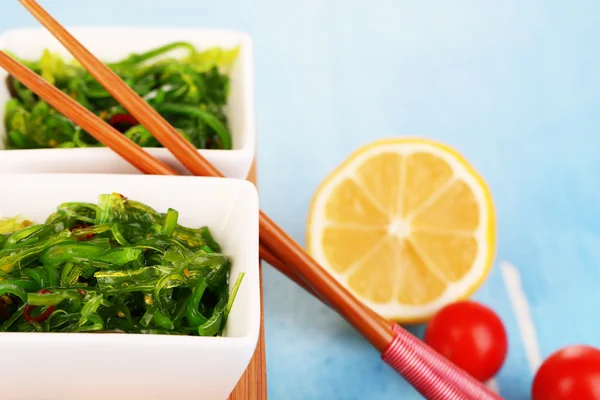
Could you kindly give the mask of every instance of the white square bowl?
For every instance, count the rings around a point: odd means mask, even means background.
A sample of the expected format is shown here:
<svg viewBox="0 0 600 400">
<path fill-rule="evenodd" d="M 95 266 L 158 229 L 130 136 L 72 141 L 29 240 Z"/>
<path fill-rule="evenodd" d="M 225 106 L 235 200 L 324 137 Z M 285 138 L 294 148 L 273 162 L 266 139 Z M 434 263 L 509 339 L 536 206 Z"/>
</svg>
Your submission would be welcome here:
<svg viewBox="0 0 600 400">
<path fill-rule="evenodd" d="M 193 227 L 208 226 L 224 252 L 232 257 L 231 286 L 240 272 L 245 273 L 222 337 L 208 337 L 142 334 L 42 333 L 0 333 L 0 351 L 3 365 L 12 366 L 3 370 L 0 398 L 4 400 L 133 400 L 226 399 L 248 365 L 257 343 L 260 324 L 260 299 L 258 257 L 258 197 L 255 187 L 247 181 L 219 178 L 124 175 L 48 174 L 0 174 L 0 187 L 11 188 L 0 197 L 0 217 L 21 215 L 41 223 L 64 201 L 96 202 L 99 194 L 117 192 L 164 212 L 170 207 L 179 210 L 180 224 Z M 27 371 L 31 366 L 36 372 Z"/>
<path fill-rule="evenodd" d="M 111 62 L 125 57 L 134 52 L 142 52 L 175 41 L 187 41 L 201 50 L 216 46 L 230 48 L 240 45 L 240 52 L 230 74 L 230 90 L 227 107 L 227 111 L 233 146 L 233 150 L 216 150 L 200 149 L 200 153 L 227 177 L 245 179 L 249 173 L 255 153 L 256 142 L 254 96 L 254 81 L 252 43 L 250 37 L 245 33 L 232 30 L 161 28 L 95 27 L 67 27 L 73 35 L 102 61 Z M 35 173 L 39 172 L 54 173 L 107 173 L 138 174 L 137 170 L 108 148 L 41 149 L 25 150 L 4 150 L 5 129 L 4 122 L 4 106 L 10 97 L 6 83 L 7 72 L 0 68 L 0 155 L 0 173 Z M 40 58 L 45 48 L 71 59 L 71 54 L 44 28 L 9 30 L 0 36 L 0 49 L 10 51 L 20 58 L 35 60 Z M 150 153 L 182 174 L 189 174 L 168 150 L 163 148 L 148 148 Z"/>
</svg>

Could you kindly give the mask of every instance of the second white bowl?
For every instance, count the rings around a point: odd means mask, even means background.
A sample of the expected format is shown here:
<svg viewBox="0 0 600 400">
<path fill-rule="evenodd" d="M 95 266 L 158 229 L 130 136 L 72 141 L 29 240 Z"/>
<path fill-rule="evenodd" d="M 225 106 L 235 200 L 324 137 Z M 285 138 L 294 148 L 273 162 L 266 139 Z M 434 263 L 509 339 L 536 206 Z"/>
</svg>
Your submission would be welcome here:
<svg viewBox="0 0 600 400">
<path fill-rule="evenodd" d="M 66 400 L 143 400 L 226 399 L 246 368 L 256 347 L 260 325 L 260 297 L 258 257 L 258 197 L 255 187 L 250 182 L 234 179 L 138 175 L 34 174 L 0 175 L 0 187 L 11 188 L 0 200 L 0 217 L 23 216 L 35 222 L 43 222 L 61 203 L 72 201 L 96 203 L 98 194 L 117 192 L 163 212 L 170 207 L 178 211 L 181 225 L 194 227 L 207 226 L 222 249 L 232 260 L 230 286 L 241 271 L 245 273 L 222 337 L 208 337 L 140 334 L 44 333 L 0 333 L 0 350 L 3 364 L 14 366 L 3 371 L 0 398 L 5 400 L 57 399 Z"/>
</svg>

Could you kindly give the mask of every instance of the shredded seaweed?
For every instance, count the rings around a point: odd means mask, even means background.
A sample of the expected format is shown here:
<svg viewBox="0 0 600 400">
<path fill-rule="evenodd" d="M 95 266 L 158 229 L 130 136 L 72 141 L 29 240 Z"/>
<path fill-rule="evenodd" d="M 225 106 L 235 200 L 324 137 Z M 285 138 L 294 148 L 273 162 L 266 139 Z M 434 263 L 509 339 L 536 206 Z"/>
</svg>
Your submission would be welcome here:
<svg viewBox="0 0 600 400">
<path fill-rule="evenodd" d="M 172 208 L 163 213 L 116 193 L 99 195 L 97 204 L 71 202 L 59 205 L 56 212 L 41 224 L 24 223 L 22 218 L 0 220 L 0 305 L 0 332 L 111 332 L 221 336 L 243 275 L 238 276 L 231 292 L 229 288 L 230 258 L 222 252 L 207 227 L 195 228 L 181 226 L 178 222 L 179 213 Z"/>
<path fill-rule="evenodd" d="M 229 91 L 230 80 L 229 73 L 237 57 L 239 48 L 227 49 L 216 48 L 200 51 L 187 42 L 176 42 L 139 54 L 132 54 L 120 61 L 107 65 L 176 128 L 178 132 L 199 149 L 232 149 L 232 139 L 225 110 Z M 15 79 L 8 77 L 7 84 L 12 97 L 5 107 L 6 149 L 61 148 L 98 147 L 104 146 L 86 132 L 66 118 Z M 163 147 L 160 143 L 142 126 L 84 69 L 75 62 L 68 62 L 59 54 L 45 50 L 38 61 L 20 60 L 27 66 L 121 132 L 142 147 Z M 168 57 L 173 51 L 183 51 L 186 55 L 182 57 Z"/>
</svg>

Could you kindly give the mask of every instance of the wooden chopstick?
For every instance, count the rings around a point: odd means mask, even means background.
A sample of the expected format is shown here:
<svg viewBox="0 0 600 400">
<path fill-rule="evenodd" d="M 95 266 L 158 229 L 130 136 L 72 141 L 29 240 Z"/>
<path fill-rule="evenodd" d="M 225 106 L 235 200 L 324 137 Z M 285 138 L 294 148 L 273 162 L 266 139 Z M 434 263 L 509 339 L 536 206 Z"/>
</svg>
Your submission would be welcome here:
<svg viewBox="0 0 600 400">
<path fill-rule="evenodd" d="M 81 127 L 99 141 L 116 152 L 143 173 L 154 175 L 179 175 L 175 171 L 140 147 L 135 143 L 67 95 L 49 83 L 19 62 L 0 50 L 0 65 L 12 76 L 31 90 L 62 114 Z M 288 277 L 311 293 L 312 289 L 307 285 L 287 266 L 278 260 L 274 254 L 261 244 L 260 249 L 260 257 L 275 267 Z"/>
<path fill-rule="evenodd" d="M 331 307 L 327 301 L 309 285 L 305 282 L 289 267 L 285 264 L 267 248 L 261 247 L 260 252 L 261 259 L 262 259 L 281 272 L 286 276 L 308 292 L 318 299 L 324 304 Z"/>
<path fill-rule="evenodd" d="M 42 23 L 101 85 L 130 113 L 194 175 L 223 176 L 215 167 L 202 157 L 195 147 L 176 132 L 174 128 L 156 111 L 151 107 L 132 89 L 111 70 L 80 43 L 62 26 L 34 0 L 19 0 L 41 24 Z M 296 276 L 310 287 L 363 335 L 378 351 L 383 352 L 390 344 L 395 336 L 391 324 L 363 304 L 329 274 L 296 242 L 264 213 L 260 210 L 259 221 L 261 243 L 269 249 L 277 259 L 294 270 Z"/>
</svg>

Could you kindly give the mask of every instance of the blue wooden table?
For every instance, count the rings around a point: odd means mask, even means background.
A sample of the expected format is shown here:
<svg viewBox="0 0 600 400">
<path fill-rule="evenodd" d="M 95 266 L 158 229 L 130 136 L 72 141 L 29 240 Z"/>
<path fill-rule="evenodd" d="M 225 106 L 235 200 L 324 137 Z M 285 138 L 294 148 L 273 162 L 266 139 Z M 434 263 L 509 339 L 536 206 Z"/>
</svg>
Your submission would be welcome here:
<svg viewBox="0 0 600 400">
<path fill-rule="evenodd" d="M 600 59 L 595 48 L 600 37 L 600 3 L 592 0 L 554 1 L 548 0 L 506 1 L 457 0 L 418 2 L 403 0 L 321 0 L 285 1 L 275 0 L 165 1 L 153 7 L 142 1 L 111 0 L 41 1 L 63 24 L 164 25 L 236 28 L 250 32 L 255 42 L 260 164 L 259 168 L 262 208 L 303 244 L 308 203 L 319 182 L 355 148 L 379 138 L 416 134 L 444 141 L 461 151 L 487 179 L 493 192 L 499 220 L 498 260 L 486 284 L 475 297 L 497 310 L 505 322 L 510 336 L 509 359 L 494 383 L 502 396 L 509 400 L 528 399 L 533 371 L 548 354 L 566 344 L 585 343 L 600 346 L 600 327 L 595 320 L 600 301 L 600 187 L 598 183 L 600 139 Z M 340 318 L 268 267 L 264 273 L 269 396 L 275 399 L 419 399 L 419 395 L 379 359 L 379 355 Z M 15 0 L 3 0 L 0 12 L 0 29 L 38 25 Z"/>
</svg>

